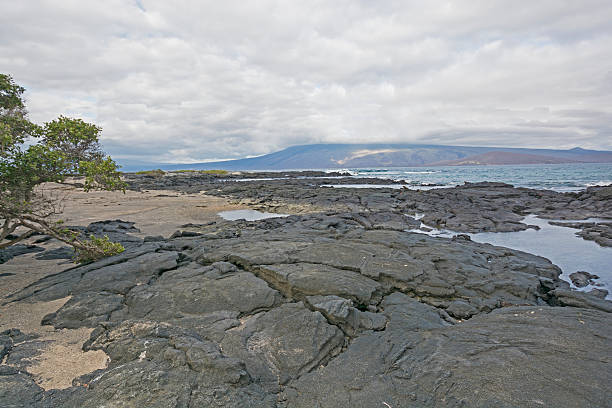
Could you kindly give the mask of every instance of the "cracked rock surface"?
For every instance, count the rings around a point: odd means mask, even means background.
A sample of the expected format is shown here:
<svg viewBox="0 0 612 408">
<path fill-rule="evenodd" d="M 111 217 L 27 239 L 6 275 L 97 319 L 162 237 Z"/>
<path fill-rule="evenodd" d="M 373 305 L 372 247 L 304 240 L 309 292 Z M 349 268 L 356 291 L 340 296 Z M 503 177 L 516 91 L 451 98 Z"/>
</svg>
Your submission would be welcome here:
<svg viewBox="0 0 612 408">
<path fill-rule="evenodd" d="M 370 195 L 368 211 L 332 211 L 251 222 L 221 222 L 191 227 L 197 234 L 174 234 L 174 238 L 135 243 L 122 254 L 44 278 L 5 299 L 10 302 L 36 302 L 71 297 L 61 308 L 42 321 L 57 328 L 95 328 L 83 350 L 103 350 L 111 359 L 108 367 L 74 380 L 73 388 L 43 391 L 25 371 L 0 365 L 0 405 L 12 407 L 350 407 L 504 407 L 527 406 L 604 407 L 612 400 L 611 387 L 612 302 L 587 293 L 573 291 L 559 277 L 561 271 L 547 259 L 519 251 L 460 239 L 435 238 L 410 232 L 413 221 L 390 208 L 398 204 L 387 196 L 386 208 Z M 21 332 L 0 332 L 0 356 L 18 360 L 13 351 Z M 498 187 L 493 186 L 490 197 L 498 197 Z"/>
<path fill-rule="evenodd" d="M 313 172 L 306 177 L 275 180 L 256 181 L 258 177 L 279 177 L 274 173 L 259 173 L 247 174 L 254 179 L 248 182 L 227 182 L 227 176 L 195 175 L 168 173 L 165 177 L 155 178 L 130 173 L 127 180 L 131 189 L 172 190 L 186 193 L 204 191 L 208 194 L 229 198 L 236 203 L 249 205 L 251 208 L 281 213 L 297 213 L 326 211 L 360 213 L 355 215 L 368 227 L 403 230 L 407 219 L 401 219 L 400 214 L 423 214 L 422 221 L 429 226 L 454 231 L 475 233 L 520 231 L 532 227 L 522 222 L 525 215 L 532 214 L 550 220 L 585 220 L 591 218 L 604 218 L 596 222 L 580 222 L 572 225 L 580 229 L 579 236 L 603 246 L 612 246 L 612 186 L 602 187 L 590 187 L 583 191 L 568 193 L 514 187 L 508 184 L 496 182 L 467 183 L 458 187 L 424 190 L 376 188 L 342 189 L 320 186 L 324 185 L 361 184 L 395 184 L 400 186 L 406 182 L 368 178 L 340 177 L 332 179 L 318 178 L 324 175 Z M 421 223 L 413 221 L 413 228 L 418 228 Z"/>
</svg>

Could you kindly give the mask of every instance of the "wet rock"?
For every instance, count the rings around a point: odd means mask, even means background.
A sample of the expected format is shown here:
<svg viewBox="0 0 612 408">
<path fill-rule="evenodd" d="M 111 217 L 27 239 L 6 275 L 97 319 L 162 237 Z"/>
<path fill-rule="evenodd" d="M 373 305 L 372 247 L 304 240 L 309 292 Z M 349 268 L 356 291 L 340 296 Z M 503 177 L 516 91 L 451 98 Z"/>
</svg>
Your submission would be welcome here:
<svg viewBox="0 0 612 408">
<path fill-rule="evenodd" d="M 594 285 L 594 279 L 599 279 L 599 276 L 590 273 L 585 271 L 579 271 L 571 274 L 569 276 L 572 282 L 576 287 L 580 288 L 585 287 L 589 285 Z"/>
<path fill-rule="evenodd" d="M 612 200 L 606 192 L 608 187 L 593 187 L 578 193 L 566 193 L 518 188 L 502 183 L 470 183 L 454 188 L 420 191 L 404 189 L 400 191 L 388 189 L 343 189 L 318 187 L 315 181 L 301 178 L 295 173 L 282 180 L 267 180 L 236 183 L 222 182 L 212 177 L 207 178 L 196 175 L 188 175 L 165 177 L 161 180 L 150 180 L 132 174 L 128 178 L 132 188 L 169 189 L 184 192 L 196 192 L 205 190 L 209 194 L 223 196 L 262 210 L 269 210 L 292 213 L 316 210 L 321 211 L 332 210 L 338 213 L 347 212 L 365 214 L 369 212 L 398 213 L 412 214 L 416 212 L 425 214 L 423 221 L 428 225 L 460 232 L 507 231 L 520 231 L 529 227 L 521 222 L 524 216 L 531 213 L 550 219 L 583 219 L 591 217 L 612 218 Z M 389 180 L 348 178 L 334 179 L 334 184 L 389 184 Z M 378 227 L 395 229 L 399 225 L 382 221 Z M 599 240 L 600 245 L 606 244 L 609 237 Z M 373 226 L 372 219 L 365 223 Z"/>
<path fill-rule="evenodd" d="M 609 292 L 608 291 L 608 290 L 596 288 L 594 288 L 587 293 L 590 295 L 596 297 L 600 299 L 605 299 Z"/>
<path fill-rule="evenodd" d="M 471 237 L 469 235 L 465 234 L 458 234 L 452 237 L 453 242 L 454 241 L 461 240 L 467 241 L 471 241 Z"/>
<path fill-rule="evenodd" d="M 590 226 L 586 224 L 582 227 L 582 231 L 581 231 L 576 234 L 584 239 L 593 241 L 597 243 L 601 246 L 612 247 L 612 223 L 598 223 Z"/>
<path fill-rule="evenodd" d="M 571 306 L 579 308 L 591 309 L 598 310 L 609 313 L 612 313 L 612 302 L 606 300 L 602 300 L 599 296 L 594 296 L 588 293 L 569 290 L 556 289 L 550 293 L 556 303 L 557 301 L 560 305 L 567 306 Z"/>
</svg>

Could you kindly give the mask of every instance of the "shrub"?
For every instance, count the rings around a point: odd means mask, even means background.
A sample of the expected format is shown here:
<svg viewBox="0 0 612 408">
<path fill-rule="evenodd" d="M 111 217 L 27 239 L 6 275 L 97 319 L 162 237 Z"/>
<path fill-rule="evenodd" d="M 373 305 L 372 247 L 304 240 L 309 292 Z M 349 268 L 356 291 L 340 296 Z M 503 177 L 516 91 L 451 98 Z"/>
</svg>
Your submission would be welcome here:
<svg viewBox="0 0 612 408">
<path fill-rule="evenodd" d="M 118 254 L 123 252 L 125 249 L 121 244 L 110 241 L 107 235 L 101 238 L 99 238 L 91 234 L 88 240 L 81 240 L 83 246 L 76 249 L 74 258 L 75 262 L 82 263 L 87 263 L 95 261 L 99 259 Z"/>
</svg>

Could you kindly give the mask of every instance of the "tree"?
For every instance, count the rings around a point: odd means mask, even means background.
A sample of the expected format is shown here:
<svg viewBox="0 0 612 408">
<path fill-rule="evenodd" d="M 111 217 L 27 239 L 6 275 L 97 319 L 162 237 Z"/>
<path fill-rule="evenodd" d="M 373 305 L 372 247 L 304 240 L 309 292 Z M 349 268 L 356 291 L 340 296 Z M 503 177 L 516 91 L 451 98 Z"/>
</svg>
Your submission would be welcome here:
<svg viewBox="0 0 612 408">
<path fill-rule="evenodd" d="M 63 226 L 61 221 L 53 221 L 53 217 L 61 212 L 61 199 L 45 191 L 41 186 L 49 182 L 64 183 L 69 176 L 81 176 L 85 178 L 85 191 L 96 189 L 109 190 L 124 190 L 125 186 L 120 177 L 117 164 L 108 156 L 104 154 L 99 143 L 100 127 L 80 120 L 62 116 L 41 126 L 28 121 L 23 94 L 25 89 L 15 83 L 10 75 L 0 74 L 0 250 L 28 238 L 35 232 L 51 236 L 75 247 L 78 261 L 87 261 L 121 252 L 124 248 L 119 244 L 111 243 L 108 238 L 84 237 L 77 232 Z"/>
</svg>

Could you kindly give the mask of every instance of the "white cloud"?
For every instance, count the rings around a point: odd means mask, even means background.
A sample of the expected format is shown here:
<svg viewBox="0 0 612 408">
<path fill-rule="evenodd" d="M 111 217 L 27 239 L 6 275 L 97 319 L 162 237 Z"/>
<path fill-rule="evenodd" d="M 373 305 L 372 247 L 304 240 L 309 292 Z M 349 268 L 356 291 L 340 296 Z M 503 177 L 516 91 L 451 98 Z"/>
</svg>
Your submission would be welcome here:
<svg viewBox="0 0 612 408">
<path fill-rule="evenodd" d="M 61 114 L 83 117 L 104 126 L 104 147 L 120 160 L 161 161 L 197 161 L 258 155 L 296 144 L 326 142 L 424 142 L 541 147 L 582 147 L 612 149 L 612 3 L 604 1 L 514 3 L 510 1 L 332 1 L 221 1 L 35 1 L 19 2 L 0 0 L 0 71 L 9 73 L 28 89 L 28 104 L 33 120 L 47 121 Z"/>
</svg>

